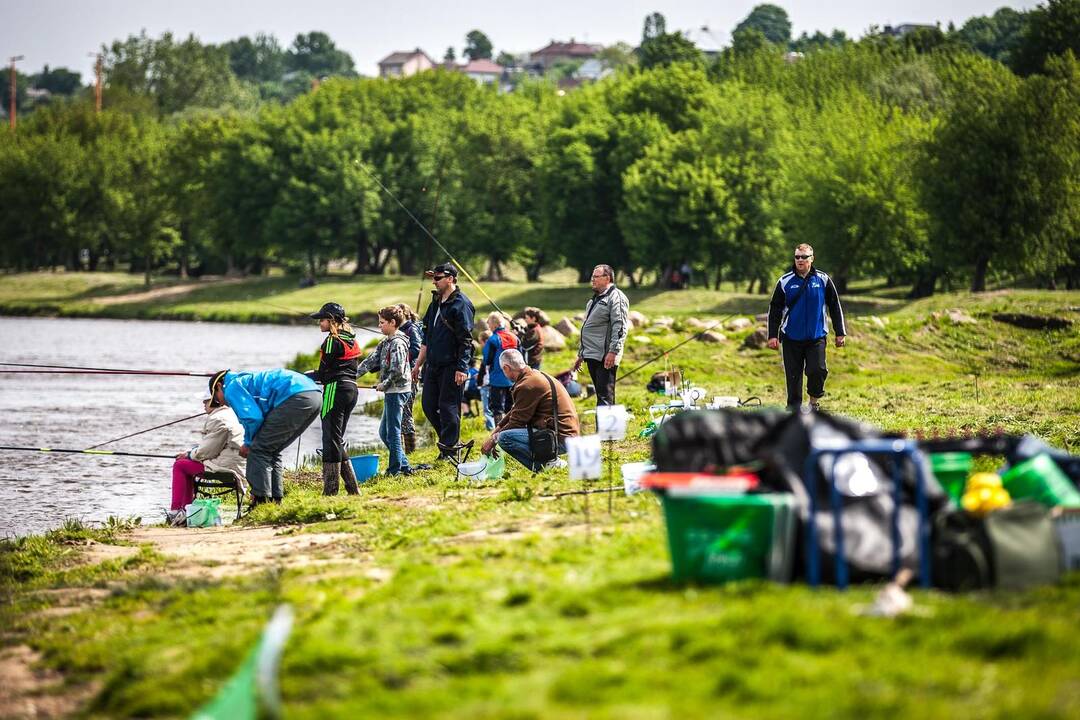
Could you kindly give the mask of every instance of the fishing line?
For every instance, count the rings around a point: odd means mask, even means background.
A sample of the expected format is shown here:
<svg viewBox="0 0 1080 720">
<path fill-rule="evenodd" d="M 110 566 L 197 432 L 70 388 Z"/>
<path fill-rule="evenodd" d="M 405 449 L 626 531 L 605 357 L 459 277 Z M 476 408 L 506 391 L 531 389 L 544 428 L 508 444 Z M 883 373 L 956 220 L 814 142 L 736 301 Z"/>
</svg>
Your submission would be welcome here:
<svg viewBox="0 0 1080 720">
<path fill-rule="evenodd" d="M 377 183 L 382 190 L 393 200 L 449 258 L 460 271 L 498 312 L 505 314 L 497 303 L 490 297 L 473 277 L 454 256 L 408 208 L 399 200 L 395 194 L 391 191 L 369 170 L 363 162 L 358 159 L 354 162 L 373 180 Z"/>
<path fill-rule="evenodd" d="M 120 456 L 150 458 L 175 459 L 175 455 L 165 455 L 103 450 L 83 449 L 47 448 L 21 447 L 15 446 L 0 446 L 0 451 L 22 451 L 46 453 L 60 453 L 83 454 L 103 456 Z"/>
<path fill-rule="evenodd" d="M 739 313 L 733 313 L 720 319 L 669 349 L 663 351 L 624 374 L 617 378 L 616 383 L 620 382 L 657 360 L 662 358 L 686 344 L 698 338 L 724 322 Z"/>
<path fill-rule="evenodd" d="M 111 374 L 138 374 L 166 376 L 212 377 L 214 373 L 203 373 L 184 371 L 166 371 L 131 369 L 105 368 L 81 366 L 72 366 L 53 364 L 42 364 L 20 363 L 0 362 L 0 366 L 27 368 L 49 368 L 49 370 L 0 370 L 0 373 L 32 373 L 36 372 L 55 373 L 63 371 L 85 371 L 90 373 Z"/>
<path fill-rule="evenodd" d="M 204 416 L 206 413 L 201 412 L 194 415 L 165 423 L 157 426 L 142 430 L 109 440 L 87 447 L 86 450 L 92 450 L 101 446 L 139 435 L 193 419 Z"/>
<path fill-rule="evenodd" d="M 260 303 L 279 310 L 285 311 L 298 316 L 303 316 L 311 320 L 310 314 L 305 311 L 301 311 L 267 302 L 263 301 L 259 301 Z M 372 333 L 381 334 L 381 330 L 363 325 L 353 325 L 354 328 L 362 329 Z"/>
</svg>

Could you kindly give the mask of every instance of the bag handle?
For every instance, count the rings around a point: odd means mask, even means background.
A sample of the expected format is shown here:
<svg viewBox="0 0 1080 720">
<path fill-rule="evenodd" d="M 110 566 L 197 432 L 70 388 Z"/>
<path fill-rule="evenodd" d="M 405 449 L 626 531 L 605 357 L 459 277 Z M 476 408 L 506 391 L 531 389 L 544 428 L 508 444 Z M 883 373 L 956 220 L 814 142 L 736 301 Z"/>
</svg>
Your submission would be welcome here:
<svg viewBox="0 0 1080 720">
<path fill-rule="evenodd" d="M 559 434 L 558 415 L 556 389 L 553 378 L 546 373 L 540 372 L 548 382 L 550 388 L 552 409 L 552 417 L 553 429 L 555 434 L 556 444 L 556 451 L 558 446 Z"/>
</svg>

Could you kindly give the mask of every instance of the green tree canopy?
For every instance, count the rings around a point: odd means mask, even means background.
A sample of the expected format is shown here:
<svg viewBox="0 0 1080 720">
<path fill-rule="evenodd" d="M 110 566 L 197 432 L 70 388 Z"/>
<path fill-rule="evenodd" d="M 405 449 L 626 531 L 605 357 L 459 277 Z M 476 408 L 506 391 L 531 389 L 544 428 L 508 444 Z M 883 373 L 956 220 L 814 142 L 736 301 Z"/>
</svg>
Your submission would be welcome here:
<svg viewBox="0 0 1080 720">
<path fill-rule="evenodd" d="M 492 43 L 486 34 L 479 30 L 472 30 L 465 37 L 466 44 L 463 52 L 463 56 L 470 60 L 487 59 L 491 59 L 493 55 L 493 47 Z"/>
<path fill-rule="evenodd" d="M 754 7 L 747 17 L 738 24 L 733 31 L 733 36 L 743 30 L 752 29 L 759 31 L 769 42 L 786 47 L 791 40 L 791 33 L 792 25 L 786 10 L 776 5 L 770 4 L 761 4 Z"/>
<path fill-rule="evenodd" d="M 317 78 L 333 76 L 355 77 L 355 68 L 353 59 L 348 53 L 337 48 L 332 39 L 325 32 L 313 31 L 306 34 L 302 33 L 297 35 L 286 54 L 286 70 Z"/>
<path fill-rule="evenodd" d="M 1048 0 L 1048 4 L 1038 6 L 1028 14 L 1026 24 L 1022 32 L 1016 49 L 1011 57 L 1013 69 L 1022 76 L 1042 72 L 1049 57 L 1063 54 L 1068 50 L 1080 57 L 1080 0 Z"/>
</svg>

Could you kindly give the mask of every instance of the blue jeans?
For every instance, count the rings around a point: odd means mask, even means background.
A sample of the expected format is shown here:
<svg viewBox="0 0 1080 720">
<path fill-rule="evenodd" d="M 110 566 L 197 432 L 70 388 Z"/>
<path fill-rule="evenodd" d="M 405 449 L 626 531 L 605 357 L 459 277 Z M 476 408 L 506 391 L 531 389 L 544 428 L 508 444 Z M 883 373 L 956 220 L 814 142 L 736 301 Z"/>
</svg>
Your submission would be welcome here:
<svg viewBox="0 0 1080 720">
<path fill-rule="evenodd" d="M 482 412 L 484 417 L 485 428 L 489 431 L 495 429 L 495 423 L 489 404 L 490 395 L 489 394 L 490 388 L 486 384 L 479 389 L 481 397 Z"/>
<path fill-rule="evenodd" d="M 545 463 L 534 461 L 532 451 L 529 445 L 528 429 L 523 428 L 517 428 L 500 431 L 497 443 L 499 447 L 531 471 L 536 472 L 543 468 Z M 561 455 L 566 452 L 564 439 L 560 436 L 558 450 Z"/>
<path fill-rule="evenodd" d="M 392 475 L 409 468 L 409 462 L 402 449 L 401 428 L 403 409 L 405 403 L 411 401 L 411 393 L 384 393 L 384 408 L 379 427 L 379 434 L 380 438 L 388 450 L 389 457 L 388 464 L 388 473 Z"/>
</svg>

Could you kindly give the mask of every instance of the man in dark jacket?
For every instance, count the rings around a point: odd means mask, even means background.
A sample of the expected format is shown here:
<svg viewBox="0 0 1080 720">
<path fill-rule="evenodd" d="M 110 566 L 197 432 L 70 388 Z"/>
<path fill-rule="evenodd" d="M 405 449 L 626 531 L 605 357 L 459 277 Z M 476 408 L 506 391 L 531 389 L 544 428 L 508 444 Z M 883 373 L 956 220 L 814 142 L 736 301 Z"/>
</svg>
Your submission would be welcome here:
<svg viewBox="0 0 1080 720">
<path fill-rule="evenodd" d="M 793 268 L 778 279 L 771 301 L 768 322 L 768 348 L 777 349 L 781 344 L 787 390 L 787 404 L 789 409 L 796 410 L 801 407 L 803 387 L 802 377 L 805 370 L 811 410 L 819 409 L 820 398 L 824 395 L 824 385 L 828 372 L 826 364 L 826 307 L 832 323 L 837 348 L 844 347 L 846 332 L 843 313 L 834 283 L 827 274 L 813 267 L 813 247 L 801 243 L 795 250 Z"/>
<path fill-rule="evenodd" d="M 413 379 L 417 380 L 423 368 L 423 387 L 421 401 L 424 413 L 438 434 L 439 460 L 453 457 L 459 444 L 460 432 L 460 410 L 472 349 L 473 304 L 457 287 L 457 267 L 451 263 L 443 263 L 425 273 L 432 278 L 435 289 L 423 320 L 424 340 L 413 368 Z"/>
</svg>

